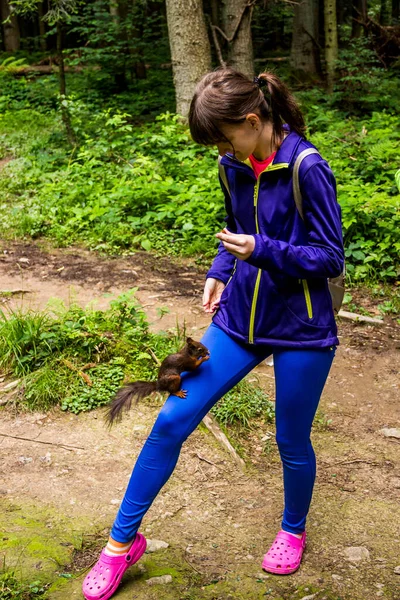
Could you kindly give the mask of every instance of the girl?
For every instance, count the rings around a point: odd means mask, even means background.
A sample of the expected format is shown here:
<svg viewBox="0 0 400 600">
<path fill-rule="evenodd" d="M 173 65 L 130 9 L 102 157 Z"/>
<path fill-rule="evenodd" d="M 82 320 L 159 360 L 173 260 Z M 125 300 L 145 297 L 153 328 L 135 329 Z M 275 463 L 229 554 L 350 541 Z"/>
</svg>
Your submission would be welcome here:
<svg viewBox="0 0 400 600">
<path fill-rule="evenodd" d="M 304 138 L 305 126 L 301 112 L 286 86 L 272 73 L 263 73 L 253 81 L 231 69 L 220 69 L 205 76 L 197 86 L 190 108 L 189 123 L 193 139 L 200 144 L 217 146 L 220 157 L 220 182 L 225 198 L 227 227 L 216 236 L 220 241 L 218 253 L 206 278 L 203 300 L 204 311 L 214 314 L 212 323 L 201 340 L 210 352 L 210 359 L 197 371 L 183 375 L 187 399 L 170 395 L 163 407 L 137 461 L 105 549 L 82 585 L 87 600 L 108 600 L 117 588 L 125 570 L 139 559 L 147 545 L 138 529 L 144 515 L 175 467 L 182 444 L 216 402 L 258 364 L 273 353 L 276 385 L 276 438 L 283 464 L 284 508 L 281 529 L 261 565 L 265 571 L 288 575 L 299 567 L 306 541 L 305 524 L 314 485 L 316 465 L 310 435 L 314 415 L 333 360 L 338 339 L 327 278 L 342 274 L 344 260 L 340 216 L 334 177 L 327 163 L 318 153 L 310 154 L 301 162 L 299 178 L 302 201 L 302 216 L 294 201 L 292 172 L 297 156 L 305 149 L 314 147 Z"/>
</svg>

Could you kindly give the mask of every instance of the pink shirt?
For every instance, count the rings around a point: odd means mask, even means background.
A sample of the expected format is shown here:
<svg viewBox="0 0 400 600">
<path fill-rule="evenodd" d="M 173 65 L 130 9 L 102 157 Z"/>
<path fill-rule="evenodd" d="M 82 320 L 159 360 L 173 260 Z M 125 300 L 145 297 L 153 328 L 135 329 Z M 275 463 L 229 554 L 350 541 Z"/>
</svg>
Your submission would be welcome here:
<svg viewBox="0 0 400 600">
<path fill-rule="evenodd" d="M 256 176 L 258 178 L 260 174 L 261 173 L 270 165 L 274 158 L 276 154 L 276 151 L 264 160 L 262 161 L 257 160 L 252 154 L 249 157 L 252 166 Z"/>
</svg>

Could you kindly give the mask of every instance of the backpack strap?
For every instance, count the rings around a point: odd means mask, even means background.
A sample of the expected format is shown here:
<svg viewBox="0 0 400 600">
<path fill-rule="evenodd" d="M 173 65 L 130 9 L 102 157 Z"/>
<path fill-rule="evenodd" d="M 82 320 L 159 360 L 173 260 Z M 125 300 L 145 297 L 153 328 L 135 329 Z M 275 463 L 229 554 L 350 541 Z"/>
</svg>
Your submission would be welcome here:
<svg viewBox="0 0 400 600">
<path fill-rule="evenodd" d="M 314 148 L 308 148 L 301 152 L 296 159 L 293 169 L 293 193 L 296 206 L 300 216 L 304 222 L 304 216 L 302 202 L 302 198 L 299 181 L 299 170 L 302 160 L 307 156 L 320 153 Z M 332 300 L 333 308 L 335 313 L 338 313 L 342 304 L 345 290 L 344 286 L 345 278 L 345 267 L 343 271 L 337 278 L 328 278 L 328 285 Z"/>
<path fill-rule="evenodd" d="M 226 174 L 224 166 L 221 163 L 222 156 L 218 156 L 218 162 L 219 174 L 224 185 L 229 195 L 230 195 L 230 190 Z"/>
<path fill-rule="evenodd" d="M 293 193 L 296 206 L 300 216 L 303 221 L 304 221 L 303 205 L 302 201 L 302 197 L 300 189 L 299 178 L 299 172 L 300 166 L 304 158 L 312 154 L 319 154 L 318 150 L 314 148 L 307 148 L 301 152 L 297 157 L 293 169 Z"/>
</svg>

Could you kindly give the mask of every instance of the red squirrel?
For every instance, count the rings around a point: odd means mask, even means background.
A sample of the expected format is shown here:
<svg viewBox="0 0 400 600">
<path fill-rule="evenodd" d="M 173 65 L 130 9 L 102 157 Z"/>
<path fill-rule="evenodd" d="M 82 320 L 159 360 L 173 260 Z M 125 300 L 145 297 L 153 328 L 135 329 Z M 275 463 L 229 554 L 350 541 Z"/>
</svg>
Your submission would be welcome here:
<svg viewBox="0 0 400 600">
<path fill-rule="evenodd" d="M 138 402 L 155 391 L 166 391 L 181 398 L 186 398 L 187 391 L 180 389 L 181 383 L 181 373 L 185 371 L 192 371 L 196 369 L 205 361 L 209 360 L 210 354 L 208 350 L 203 344 L 188 337 L 185 346 L 177 353 L 171 354 L 166 357 L 161 364 L 159 369 L 157 381 L 152 382 L 142 381 L 137 381 L 129 383 L 120 389 L 111 402 L 105 416 L 105 420 L 109 426 L 121 419 L 121 412 L 130 410 L 133 398 Z"/>
</svg>

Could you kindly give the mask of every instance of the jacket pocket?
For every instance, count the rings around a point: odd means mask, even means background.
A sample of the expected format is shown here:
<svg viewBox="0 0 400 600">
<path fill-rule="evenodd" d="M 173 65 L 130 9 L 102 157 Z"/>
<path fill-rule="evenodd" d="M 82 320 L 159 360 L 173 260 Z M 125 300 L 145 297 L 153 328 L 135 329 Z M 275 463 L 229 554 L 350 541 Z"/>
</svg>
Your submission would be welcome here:
<svg viewBox="0 0 400 600">
<path fill-rule="evenodd" d="M 303 287 L 303 291 L 306 305 L 307 313 L 309 320 L 313 319 L 313 308 L 312 303 L 311 296 L 307 280 L 303 279 L 298 281 L 301 282 Z"/>
</svg>

